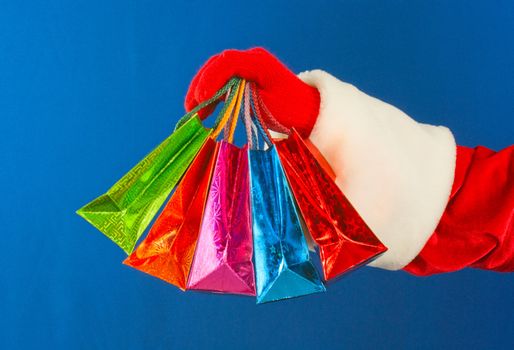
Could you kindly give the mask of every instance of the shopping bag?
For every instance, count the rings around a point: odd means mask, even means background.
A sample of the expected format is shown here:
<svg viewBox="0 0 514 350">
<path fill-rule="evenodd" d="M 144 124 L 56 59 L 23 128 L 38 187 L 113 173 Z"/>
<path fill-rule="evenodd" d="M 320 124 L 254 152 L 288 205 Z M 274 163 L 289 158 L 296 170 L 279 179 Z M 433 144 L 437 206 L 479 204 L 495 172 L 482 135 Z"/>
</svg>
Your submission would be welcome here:
<svg viewBox="0 0 514 350">
<path fill-rule="evenodd" d="M 261 123 L 252 123 L 253 127 L 247 131 L 249 138 L 249 144 L 253 149 L 248 150 L 250 174 L 252 218 L 256 281 L 257 303 L 267 302 L 325 291 L 325 288 L 315 268 L 310 260 L 308 247 L 303 230 L 301 219 L 295 203 L 294 198 L 288 184 L 276 150 L 269 137 L 262 128 Z M 245 113 L 245 119 L 248 130 L 248 123 L 249 113 Z M 263 140 L 264 146 L 260 146 L 259 139 Z"/>
<path fill-rule="evenodd" d="M 304 141 L 298 133 L 293 128 L 287 139 L 276 140 L 275 145 L 286 175 L 303 218 L 312 238 L 318 247 L 325 280 L 329 280 L 369 262 L 387 250 L 364 221 L 334 181 L 333 177 L 327 169 L 328 164 L 308 141 Z"/>
<path fill-rule="evenodd" d="M 246 147 L 240 148 L 228 142 L 233 140 L 233 135 L 244 89 L 244 82 L 238 93 L 238 103 L 235 110 L 236 115 L 228 127 L 229 135 L 224 140 L 220 142 L 209 191 L 195 254 L 186 289 L 236 294 L 255 295 L 255 286 L 254 271 L 252 259 L 253 252 L 250 211 L 249 204 L 249 184 L 248 161 Z"/>
<path fill-rule="evenodd" d="M 250 150 L 249 155 L 251 186 L 251 198 L 253 225 L 253 232 L 257 294 L 257 302 L 260 303 L 299 296 L 324 291 L 325 289 L 310 259 L 307 245 L 298 212 L 295 206 L 295 202 L 286 180 L 276 149 L 272 146 L 266 151 Z"/>
<path fill-rule="evenodd" d="M 185 291 L 185 289 L 196 245 L 212 171 L 216 157 L 218 145 L 212 138 L 208 138 L 175 190 L 172 196 L 151 228 L 147 236 L 129 257 L 123 263 L 173 284 Z"/>
<path fill-rule="evenodd" d="M 209 130 L 205 129 L 198 118 L 194 117 L 170 136 L 166 140 L 147 156 L 103 195 L 81 208 L 77 213 L 101 231 L 118 245 L 128 254 L 132 251 L 137 240 L 141 235 L 172 189 L 179 180 L 198 151 L 209 135 Z"/>
<path fill-rule="evenodd" d="M 242 149 L 221 140 L 213 174 L 195 255 L 187 287 L 189 289 L 238 294 L 255 295 L 254 271 L 252 260 L 253 249 L 252 244 L 249 199 L 248 159 L 245 147 Z"/>
<path fill-rule="evenodd" d="M 102 232 L 124 250 L 127 254 L 131 253 L 136 243 L 171 191 L 178 182 L 196 155 L 213 130 L 205 128 L 196 114 L 199 109 L 215 102 L 230 89 L 240 82 L 234 78 L 226 84 L 214 97 L 203 103 L 179 121 L 179 127 L 166 139 L 115 184 L 104 194 L 78 210 L 77 213 Z"/>
</svg>

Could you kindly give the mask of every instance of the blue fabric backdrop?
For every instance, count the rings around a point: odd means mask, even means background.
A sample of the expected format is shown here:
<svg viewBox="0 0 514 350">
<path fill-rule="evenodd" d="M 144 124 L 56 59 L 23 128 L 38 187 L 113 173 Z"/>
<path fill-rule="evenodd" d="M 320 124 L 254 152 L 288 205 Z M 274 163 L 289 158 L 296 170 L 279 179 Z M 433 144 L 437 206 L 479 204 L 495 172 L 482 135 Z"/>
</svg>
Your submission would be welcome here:
<svg viewBox="0 0 514 350">
<path fill-rule="evenodd" d="M 327 293 L 258 307 L 251 298 L 181 292 L 159 280 L 121 265 L 124 253 L 73 212 L 101 193 L 168 134 L 183 112 L 183 99 L 191 78 L 207 57 L 224 49 L 263 45 L 284 60 L 294 71 L 321 68 L 402 109 L 420 121 L 450 126 L 461 145 L 481 144 L 498 149 L 514 143 L 514 3 L 509 1 L 388 1 L 256 1 L 252 2 L 148 1 L 0 1 L 0 80 L 1 156 L 0 179 L 3 186 L 0 208 L 2 227 L 2 251 L 0 255 L 0 349 L 48 348 L 53 349 L 304 349 L 382 348 L 429 349 L 514 349 L 514 275 L 472 270 L 420 279 L 401 272 L 390 272 L 364 268 L 329 286 Z"/>
</svg>

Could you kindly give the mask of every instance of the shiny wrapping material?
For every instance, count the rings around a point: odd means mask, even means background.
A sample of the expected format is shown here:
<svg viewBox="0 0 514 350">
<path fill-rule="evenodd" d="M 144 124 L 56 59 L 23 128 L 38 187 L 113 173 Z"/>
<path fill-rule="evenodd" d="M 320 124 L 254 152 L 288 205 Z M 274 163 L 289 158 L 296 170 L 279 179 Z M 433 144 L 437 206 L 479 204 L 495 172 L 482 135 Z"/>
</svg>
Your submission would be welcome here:
<svg viewBox="0 0 514 350">
<path fill-rule="evenodd" d="M 255 266 L 257 290 L 257 303 L 261 303 L 299 296 L 324 291 L 325 288 L 309 258 L 309 252 L 298 213 L 295 207 L 294 199 L 288 185 L 275 148 L 271 147 L 267 151 L 250 150 L 249 155 L 251 186 L 251 194 Z"/>
<path fill-rule="evenodd" d="M 130 256 L 124 262 L 125 264 L 162 279 L 185 290 L 188 277 L 197 241 L 205 203 L 209 187 L 210 180 L 218 144 L 210 137 L 205 143 L 180 182 L 170 199 L 153 225 L 147 236 Z"/>
<path fill-rule="evenodd" d="M 333 177 L 327 170 L 327 164 L 312 144 L 307 144 L 294 129 L 287 139 L 277 140 L 275 144 L 288 180 L 307 227 L 314 241 L 318 245 L 325 279 L 328 280 L 338 276 L 371 260 L 387 250 L 374 234 L 335 183 Z"/>
<path fill-rule="evenodd" d="M 255 295 L 254 270 L 252 260 L 253 253 L 249 196 L 249 184 L 248 161 L 246 148 L 241 149 L 221 140 L 212 178 L 192 267 L 186 289 L 200 290 L 224 293 Z"/>
<path fill-rule="evenodd" d="M 104 194 L 77 211 L 79 214 L 122 248 L 128 255 L 133 251 L 136 242 L 173 188 L 178 182 L 209 135 L 210 129 L 205 129 L 196 115 L 189 120 L 172 134 L 133 168 Z"/>
</svg>

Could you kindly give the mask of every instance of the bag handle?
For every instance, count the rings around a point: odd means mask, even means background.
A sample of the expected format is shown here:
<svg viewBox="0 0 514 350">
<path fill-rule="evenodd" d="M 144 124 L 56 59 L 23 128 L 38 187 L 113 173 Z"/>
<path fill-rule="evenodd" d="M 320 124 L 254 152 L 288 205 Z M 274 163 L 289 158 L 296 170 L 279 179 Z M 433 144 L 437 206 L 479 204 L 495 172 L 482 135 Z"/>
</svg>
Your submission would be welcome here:
<svg viewBox="0 0 514 350">
<path fill-rule="evenodd" d="M 224 139 L 226 139 L 229 131 L 229 125 L 232 121 L 233 117 L 232 110 L 233 112 L 233 108 L 230 112 L 231 114 L 228 121 L 224 124 L 223 129 Z M 237 97 L 237 92 L 236 94 L 236 99 Z M 229 91 L 230 93 L 230 90 Z"/>
<path fill-rule="evenodd" d="M 250 89 L 251 85 L 249 82 L 246 86 L 244 94 L 244 108 L 243 106 L 244 114 L 244 123 L 246 132 L 248 147 L 253 150 L 253 145 L 257 143 L 256 136 L 256 132 L 254 124 L 252 123 L 251 114 L 251 110 L 250 103 L 251 93 Z"/>
<path fill-rule="evenodd" d="M 256 100 L 256 111 L 262 124 L 267 126 L 267 128 L 288 135 L 291 133 L 291 129 L 285 126 L 277 120 L 269 110 L 262 100 L 262 99 L 256 88 L 252 89 L 253 94 L 252 95 L 255 102 Z M 264 124 L 264 118 L 260 110 L 264 111 L 268 123 Z"/>
<path fill-rule="evenodd" d="M 219 101 L 220 98 L 228 92 L 229 92 L 227 98 L 223 107 L 215 121 L 215 125 L 219 124 L 223 115 L 225 114 L 227 107 L 229 103 L 234 97 L 241 80 L 240 78 L 234 77 L 227 82 L 221 89 L 216 92 L 217 93 L 207 100 L 202 102 L 199 104 L 189 112 L 184 115 L 176 124 L 175 129 L 176 130 L 192 118 L 197 115 L 198 111 L 214 103 Z"/>
<path fill-rule="evenodd" d="M 235 105 L 231 112 L 230 120 L 224 125 L 224 138 L 228 143 L 233 143 L 233 140 L 237 124 L 241 110 L 241 105 L 244 97 L 244 93 L 246 89 L 246 85 L 247 85 L 245 80 L 241 80 L 238 90 Z"/>
<path fill-rule="evenodd" d="M 234 108 L 237 103 L 239 95 L 242 94 L 241 86 L 242 80 L 239 80 L 236 84 L 231 90 L 227 99 L 220 113 L 215 122 L 215 124 L 212 129 L 211 138 L 216 139 L 223 129 L 227 123 L 231 118 L 233 111 L 234 113 Z M 224 136 L 228 136 L 227 134 Z"/>
<path fill-rule="evenodd" d="M 250 86 L 247 100 L 248 102 L 245 106 L 245 124 L 247 127 L 247 134 L 249 146 L 252 149 L 257 148 L 261 148 L 259 144 L 261 140 L 269 147 L 273 146 L 273 142 L 268 130 L 265 126 L 266 125 L 262 119 L 262 116 L 257 111 L 256 104 L 253 96 L 256 96 L 252 93 L 253 89 L 253 83 L 248 83 Z"/>
</svg>

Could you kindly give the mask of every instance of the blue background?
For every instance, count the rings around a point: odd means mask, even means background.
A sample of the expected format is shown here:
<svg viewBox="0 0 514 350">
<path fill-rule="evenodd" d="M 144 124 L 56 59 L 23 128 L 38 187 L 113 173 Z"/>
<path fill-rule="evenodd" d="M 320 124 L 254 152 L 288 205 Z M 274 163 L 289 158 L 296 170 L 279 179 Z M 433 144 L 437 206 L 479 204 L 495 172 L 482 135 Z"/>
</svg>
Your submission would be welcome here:
<svg viewBox="0 0 514 350">
<path fill-rule="evenodd" d="M 364 349 L 368 348 L 449 349 L 514 349 L 514 275 L 471 270 L 419 279 L 404 273 L 364 268 L 328 287 L 328 293 L 256 307 L 254 299 L 182 292 L 161 281 L 122 265 L 123 252 L 73 212 L 106 189 L 167 135 L 183 112 L 183 100 L 190 80 L 207 57 L 226 48 L 246 48 L 261 44 L 276 54 L 296 72 L 319 67 L 406 111 L 419 121 L 450 126 L 460 144 L 472 146 L 480 143 L 498 150 L 514 142 L 514 2 L 504 1 L 422 1 L 291 1 L 219 2 L 179 1 L 0 1 L 0 54 L 1 182 L 3 186 L 0 208 L 2 227 L 2 251 L 0 255 L 0 349 L 49 348 L 53 349 Z"/>
</svg>

